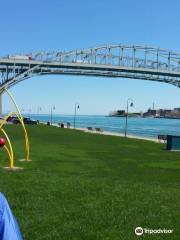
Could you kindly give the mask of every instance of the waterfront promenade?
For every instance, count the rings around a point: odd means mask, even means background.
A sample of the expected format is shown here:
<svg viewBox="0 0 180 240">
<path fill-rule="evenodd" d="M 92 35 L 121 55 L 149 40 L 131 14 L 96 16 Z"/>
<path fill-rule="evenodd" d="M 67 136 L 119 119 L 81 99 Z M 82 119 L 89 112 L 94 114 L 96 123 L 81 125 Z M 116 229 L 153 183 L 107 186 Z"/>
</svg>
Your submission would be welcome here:
<svg viewBox="0 0 180 240">
<path fill-rule="evenodd" d="M 157 139 L 157 135 L 180 135 L 180 119 L 168 119 L 146 118 L 137 118 L 129 117 L 128 120 L 127 134 L 130 136 L 137 136 L 141 138 L 153 139 Z M 124 135 L 125 129 L 125 118 L 100 116 L 96 115 L 77 115 L 76 120 L 76 128 L 85 129 L 88 127 L 97 128 L 101 128 L 104 133 L 109 132 L 106 134 L 120 135 L 118 136 Z M 68 121 L 72 127 L 74 125 L 74 116 L 70 115 L 54 114 L 52 122 L 55 123 L 65 123 L 65 127 Z M 46 123 L 51 120 L 49 114 L 35 115 L 32 114 L 31 117 L 33 119 L 39 120 L 42 122 Z"/>
<path fill-rule="evenodd" d="M 124 134 L 115 132 L 108 131 L 104 131 L 98 132 L 94 130 L 89 131 L 87 128 L 84 128 L 76 127 L 76 130 L 78 130 L 89 133 L 94 134 L 98 134 L 107 135 L 111 136 L 124 137 Z M 150 141 L 157 142 L 159 142 L 158 139 L 154 138 L 146 137 L 134 135 L 129 135 L 128 133 L 127 138 L 129 138 L 138 139 Z M 53 123 L 52 126 L 59 127 L 60 127 L 57 123 Z M 75 130 L 74 129 L 71 125 L 70 129 L 71 129 Z M 40 123 L 44 124 L 46 123 L 42 122 Z M 67 128 L 65 125 L 64 128 Z"/>
</svg>

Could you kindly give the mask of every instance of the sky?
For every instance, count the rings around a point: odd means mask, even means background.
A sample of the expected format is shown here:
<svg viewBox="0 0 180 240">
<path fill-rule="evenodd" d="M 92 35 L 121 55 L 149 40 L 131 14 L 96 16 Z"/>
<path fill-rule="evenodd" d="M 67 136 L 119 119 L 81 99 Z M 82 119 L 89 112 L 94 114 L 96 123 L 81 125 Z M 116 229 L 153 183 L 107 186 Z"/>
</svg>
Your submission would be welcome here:
<svg viewBox="0 0 180 240">
<path fill-rule="evenodd" d="M 72 50 L 93 47 L 105 44 L 135 44 L 155 46 L 180 52 L 180 19 L 179 15 L 180 1 L 176 0 L 153 0 L 149 1 L 145 0 L 92 0 L 88 1 L 84 0 L 33 0 L 29 1 L 19 0 L 9 0 L 1 2 L 0 27 L 1 31 L 0 48 L 0 56 L 4 56 L 10 54 L 26 54 L 30 52 Z M 41 113 L 49 113 L 51 106 L 56 106 L 55 113 L 62 114 L 73 114 L 75 102 L 80 104 L 79 114 L 108 114 L 111 110 L 125 109 L 127 100 L 130 96 L 134 102 L 134 107 L 130 111 L 145 111 L 150 107 L 152 108 L 154 102 L 156 108 L 169 108 L 180 107 L 180 89 L 169 84 L 139 80 L 118 78 L 114 79 L 108 78 L 76 76 L 50 75 L 45 76 L 34 77 L 24 81 L 16 85 L 10 89 L 21 109 L 27 112 L 36 113 L 39 105 L 42 109 Z M 3 111 L 7 112 L 13 108 L 5 93 L 3 99 Z"/>
</svg>

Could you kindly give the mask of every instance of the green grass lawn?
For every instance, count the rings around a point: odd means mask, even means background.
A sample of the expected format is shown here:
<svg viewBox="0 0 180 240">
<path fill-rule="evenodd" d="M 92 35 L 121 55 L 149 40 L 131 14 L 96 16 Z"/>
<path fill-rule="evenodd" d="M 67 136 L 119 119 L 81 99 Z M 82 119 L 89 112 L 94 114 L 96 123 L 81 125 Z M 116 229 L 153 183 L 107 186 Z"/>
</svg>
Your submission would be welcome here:
<svg viewBox="0 0 180 240">
<path fill-rule="evenodd" d="M 7 126 L 6 129 L 11 137 L 15 151 L 15 165 L 24 167 L 24 171 L 10 172 L 0 168 L 0 191 L 4 193 L 18 221 L 25 240 L 60 240 L 120 240 L 147 239 L 180 239 L 180 152 L 167 152 L 164 145 L 147 141 L 85 133 L 79 131 L 39 125 L 28 127 L 31 146 L 31 156 L 32 162 L 28 163 L 19 162 L 16 160 L 24 157 L 24 146 L 22 129 L 18 126 Z M 174 233 L 169 235 L 147 235 L 136 237 L 133 230 L 138 226 L 154 229 L 161 228 L 174 229 Z M 7 166 L 7 156 L 1 148 L 0 157 L 2 166 Z"/>
</svg>

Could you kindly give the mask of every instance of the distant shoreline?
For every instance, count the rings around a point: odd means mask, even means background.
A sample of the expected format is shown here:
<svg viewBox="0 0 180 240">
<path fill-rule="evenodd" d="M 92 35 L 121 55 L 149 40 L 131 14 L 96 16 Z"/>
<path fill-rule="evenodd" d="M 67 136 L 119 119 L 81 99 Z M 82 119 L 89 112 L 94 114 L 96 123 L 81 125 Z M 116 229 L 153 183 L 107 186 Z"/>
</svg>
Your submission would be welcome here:
<svg viewBox="0 0 180 240">
<path fill-rule="evenodd" d="M 129 117 L 132 118 L 141 118 L 146 119 L 150 118 L 159 119 L 179 119 L 180 121 L 180 117 L 165 117 L 151 116 L 146 117 L 134 115 L 128 115 L 128 119 Z M 113 116 L 105 116 L 108 117 L 122 117 L 122 118 L 127 116 L 115 115 L 111 115 Z"/>
<path fill-rule="evenodd" d="M 106 116 L 109 117 L 126 117 L 126 115 L 108 115 L 110 116 Z M 140 118 L 144 118 L 138 115 L 135 115 L 131 114 L 133 115 L 128 115 L 128 117 Z"/>
</svg>

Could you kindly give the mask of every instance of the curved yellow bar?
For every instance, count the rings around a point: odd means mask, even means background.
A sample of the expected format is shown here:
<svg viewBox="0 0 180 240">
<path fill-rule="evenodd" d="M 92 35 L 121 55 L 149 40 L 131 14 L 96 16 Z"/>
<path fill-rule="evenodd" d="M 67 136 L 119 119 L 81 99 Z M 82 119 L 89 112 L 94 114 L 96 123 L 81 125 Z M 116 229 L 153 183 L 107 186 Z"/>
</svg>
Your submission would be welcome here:
<svg viewBox="0 0 180 240">
<path fill-rule="evenodd" d="M 7 146 L 4 145 L 5 148 L 8 153 L 9 159 L 9 164 L 10 168 L 13 168 L 14 166 L 14 158 L 13 149 L 9 138 L 7 134 L 3 128 L 0 129 L 2 131 L 6 138 L 9 146 L 9 150 L 7 147 Z"/>
<path fill-rule="evenodd" d="M 8 118 L 14 114 L 13 112 L 10 112 L 2 121 L 0 124 L 0 130 L 5 123 L 6 123 Z"/>
<path fill-rule="evenodd" d="M 25 139 L 26 153 L 26 158 L 27 162 L 29 160 L 29 156 L 30 150 L 29 141 L 27 131 L 25 125 L 23 121 L 23 118 L 19 108 L 12 94 L 5 88 L 3 90 L 8 94 L 15 106 L 16 107 L 17 113 L 15 113 L 19 120 L 23 128 L 24 132 Z M 3 92 L 2 90 L 1 94 Z M 1 124 L 0 127 L 1 129 Z"/>
<path fill-rule="evenodd" d="M 9 164 L 10 168 L 14 168 L 14 166 L 11 156 L 11 154 L 7 146 L 5 144 L 3 148 L 6 150 L 6 151 L 9 157 Z"/>
<path fill-rule="evenodd" d="M 29 145 L 29 143 L 27 134 L 24 124 L 22 117 L 21 119 L 18 114 L 14 112 L 10 112 L 3 120 L 0 125 L 0 129 L 2 129 L 3 125 L 7 122 L 7 120 L 10 116 L 15 115 L 17 116 L 20 122 L 23 127 L 25 134 L 25 138 L 27 141 L 28 147 Z M 29 148 L 30 147 L 26 148 L 26 159 L 28 162 L 29 158 Z"/>
</svg>

